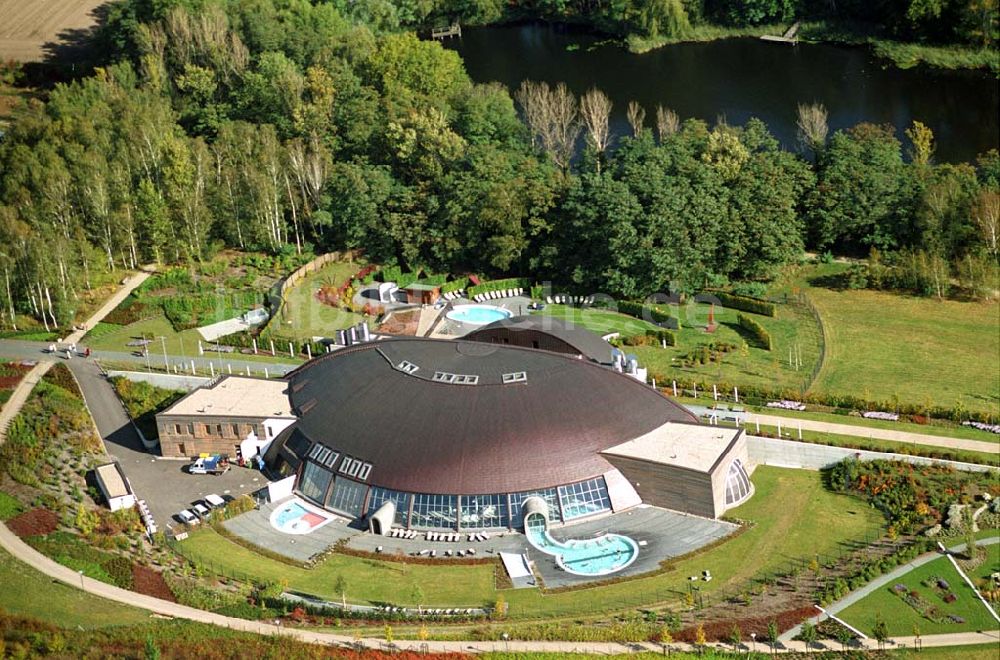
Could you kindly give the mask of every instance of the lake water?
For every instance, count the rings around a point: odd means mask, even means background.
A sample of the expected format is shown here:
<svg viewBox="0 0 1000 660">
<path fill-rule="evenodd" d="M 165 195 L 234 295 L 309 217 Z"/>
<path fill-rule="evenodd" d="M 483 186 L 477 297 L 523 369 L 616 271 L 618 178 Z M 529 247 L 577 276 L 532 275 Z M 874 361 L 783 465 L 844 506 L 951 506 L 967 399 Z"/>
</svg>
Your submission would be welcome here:
<svg viewBox="0 0 1000 660">
<path fill-rule="evenodd" d="M 876 59 L 868 49 L 820 45 L 790 45 L 764 42 L 758 39 L 730 39 L 707 43 L 673 45 L 638 55 L 596 36 L 562 26 L 528 24 L 524 25 L 463 29 L 463 38 L 446 40 L 445 45 L 461 53 L 470 76 L 477 82 L 499 81 L 513 91 L 524 79 L 566 83 L 578 96 L 595 85 L 613 100 L 612 129 L 618 135 L 629 132 L 624 110 L 631 99 L 640 102 L 646 110 L 646 124 L 652 128 L 657 103 L 673 109 L 683 118 L 699 118 L 712 123 L 721 115 L 731 124 L 741 124 L 751 117 L 761 118 L 785 147 L 796 147 L 796 109 L 799 102 L 822 102 L 828 109 L 831 132 L 865 121 L 893 124 L 904 143 L 903 131 L 915 119 L 931 127 L 937 140 L 936 160 L 953 162 L 974 159 L 977 154 L 998 146 L 1000 96 L 997 79 L 988 73 L 917 68 L 903 71 Z"/>
</svg>

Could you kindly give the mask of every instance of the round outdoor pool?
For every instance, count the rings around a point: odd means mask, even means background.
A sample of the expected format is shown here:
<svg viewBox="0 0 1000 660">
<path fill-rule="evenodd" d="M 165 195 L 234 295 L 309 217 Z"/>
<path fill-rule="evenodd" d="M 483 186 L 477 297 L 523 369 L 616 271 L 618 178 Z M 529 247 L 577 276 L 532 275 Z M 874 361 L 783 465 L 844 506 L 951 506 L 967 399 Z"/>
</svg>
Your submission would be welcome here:
<svg viewBox="0 0 1000 660">
<path fill-rule="evenodd" d="M 488 305 L 482 305 L 469 304 L 457 306 L 447 313 L 446 317 L 451 320 L 471 325 L 484 325 L 512 317 L 512 313 L 508 310 L 494 306 Z"/>
</svg>

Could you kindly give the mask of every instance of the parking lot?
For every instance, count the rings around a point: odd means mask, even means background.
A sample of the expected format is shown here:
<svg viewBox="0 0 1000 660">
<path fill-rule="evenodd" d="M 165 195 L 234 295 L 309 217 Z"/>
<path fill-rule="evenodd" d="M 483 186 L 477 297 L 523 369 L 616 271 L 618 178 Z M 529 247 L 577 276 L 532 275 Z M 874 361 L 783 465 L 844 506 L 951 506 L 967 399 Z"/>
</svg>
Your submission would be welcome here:
<svg viewBox="0 0 1000 660">
<path fill-rule="evenodd" d="M 158 528 L 164 532 L 168 525 L 175 526 L 179 523 L 174 517 L 180 510 L 188 508 L 196 501 L 209 494 L 234 497 L 261 489 L 268 481 L 259 471 L 234 466 L 223 476 L 187 474 L 186 467 L 192 461 L 160 458 L 157 450 L 147 451 L 113 390 L 96 365 L 81 360 L 73 362 L 70 366 L 76 376 L 109 454 L 120 463 L 137 497 L 146 500 Z"/>
</svg>

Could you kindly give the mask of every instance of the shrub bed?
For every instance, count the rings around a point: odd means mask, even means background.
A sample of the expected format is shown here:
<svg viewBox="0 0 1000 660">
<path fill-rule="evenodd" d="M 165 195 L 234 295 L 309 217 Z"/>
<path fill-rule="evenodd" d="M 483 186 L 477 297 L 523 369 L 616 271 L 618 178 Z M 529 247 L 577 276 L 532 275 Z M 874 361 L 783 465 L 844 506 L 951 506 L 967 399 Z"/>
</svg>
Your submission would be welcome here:
<svg viewBox="0 0 1000 660">
<path fill-rule="evenodd" d="M 750 317 L 740 313 L 737 316 L 737 322 L 739 326 L 749 333 L 752 339 L 759 347 L 769 351 L 773 349 L 772 340 L 769 332 L 758 322 Z"/>
<path fill-rule="evenodd" d="M 132 574 L 133 588 L 136 592 L 172 602 L 176 602 L 176 598 L 163 577 L 161 573 L 150 568 L 136 564 L 132 564 Z"/>
<path fill-rule="evenodd" d="M 771 616 L 763 616 L 713 621 L 702 624 L 705 640 L 711 642 L 715 641 L 730 642 L 734 626 L 740 629 L 742 637 L 749 638 L 751 633 L 755 633 L 759 642 L 763 644 L 768 642 L 768 627 L 773 621 L 780 634 L 792 628 L 808 618 L 816 614 L 816 609 L 811 605 L 784 611 Z M 697 626 L 691 626 L 681 630 L 674 635 L 674 639 L 680 642 L 695 643 L 697 635 Z"/>
<path fill-rule="evenodd" d="M 57 515 L 48 509 L 35 508 L 15 516 L 6 521 L 6 525 L 13 533 L 22 538 L 47 535 L 53 532 L 58 528 L 59 520 Z"/>
</svg>

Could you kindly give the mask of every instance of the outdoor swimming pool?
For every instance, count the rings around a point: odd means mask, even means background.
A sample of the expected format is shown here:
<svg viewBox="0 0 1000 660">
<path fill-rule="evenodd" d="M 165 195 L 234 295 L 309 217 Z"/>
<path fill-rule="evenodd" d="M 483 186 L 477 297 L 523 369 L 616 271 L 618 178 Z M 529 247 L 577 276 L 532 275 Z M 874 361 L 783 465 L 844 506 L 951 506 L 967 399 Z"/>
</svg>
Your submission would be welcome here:
<svg viewBox="0 0 1000 660">
<path fill-rule="evenodd" d="M 562 543 L 552 538 L 540 516 L 533 516 L 526 524 L 526 535 L 530 543 L 539 550 L 555 556 L 557 564 L 566 571 L 573 574 L 586 576 L 605 575 L 619 571 L 630 565 L 638 557 L 638 547 L 633 539 L 617 534 L 608 534 L 592 539 L 569 540 Z"/>
<path fill-rule="evenodd" d="M 307 534 L 330 522 L 333 518 L 313 510 L 309 509 L 296 499 L 282 505 L 271 513 L 270 520 L 273 527 L 286 534 Z"/>
<path fill-rule="evenodd" d="M 484 325 L 511 317 L 513 313 L 508 310 L 489 305 L 480 305 L 469 304 L 457 306 L 447 313 L 446 317 L 451 320 L 472 325 Z"/>
</svg>

